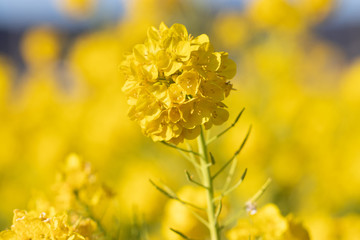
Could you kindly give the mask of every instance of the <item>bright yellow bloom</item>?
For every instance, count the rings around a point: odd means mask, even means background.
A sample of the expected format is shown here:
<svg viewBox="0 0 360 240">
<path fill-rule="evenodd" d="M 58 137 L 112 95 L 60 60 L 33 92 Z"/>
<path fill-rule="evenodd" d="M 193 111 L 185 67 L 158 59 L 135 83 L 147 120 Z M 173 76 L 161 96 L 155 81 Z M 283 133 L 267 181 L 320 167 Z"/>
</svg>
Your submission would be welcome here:
<svg viewBox="0 0 360 240">
<path fill-rule="evenodd" d="M 192 139 L 198 136 L 200 132 L 200 126 L 204 124 L 207 129 L 214 125 L 220 125 L 228 119 L 228 113 L 226 109 L 226 105 L 222 102 L 232 89 L 232 85 L 228 80 L 234 77 L 236 70 L 236 65 L 225 52 L 215 52 L 207 35 L 203 34 L 195 38 L 188 34 L 186 27 L 180 24 L 175 24 L 169 28 L 162 22 L 157 30 L 154 26 L 148 29 L 147 39 L 144 44 L 139 44 L 134 47 L 132 53 L 128 55 L 122 65 L 126 80 L 123 90 L 127 95 L 130 108 L 129 115 L 131 119 L 139 123 L 144 134 L 150 137 L 155 141 L 165 141 L 177 144 L 185 139 Z"/>
</svg>

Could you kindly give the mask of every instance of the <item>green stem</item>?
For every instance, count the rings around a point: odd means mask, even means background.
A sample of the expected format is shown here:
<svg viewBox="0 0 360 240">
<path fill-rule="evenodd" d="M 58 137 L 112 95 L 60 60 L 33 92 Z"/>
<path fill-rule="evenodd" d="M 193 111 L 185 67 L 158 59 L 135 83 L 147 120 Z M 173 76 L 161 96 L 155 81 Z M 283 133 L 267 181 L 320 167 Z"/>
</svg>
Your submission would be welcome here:
<svg viewBox="0 0 360 240">
<path fill-rule="evenodd" d="M 217 221 L 216 213 L 216 209 L 214 199 L 214 191 L 213 180 L 211 175 L 210 168 L 211 163 L 209 158 L 209 154 L 208 152 L 203 129 L 201 127 L 201 133 L 198 139 L 199 152 L 202 157 L 200 157 L 201 168 L 202 176 L 202 185 L 206 186 L 207 196 L 207 209 L 208 225 L 210 233 L 210 240 L 220 240 L 220 232 L 219 225 Z"/>
</svg>

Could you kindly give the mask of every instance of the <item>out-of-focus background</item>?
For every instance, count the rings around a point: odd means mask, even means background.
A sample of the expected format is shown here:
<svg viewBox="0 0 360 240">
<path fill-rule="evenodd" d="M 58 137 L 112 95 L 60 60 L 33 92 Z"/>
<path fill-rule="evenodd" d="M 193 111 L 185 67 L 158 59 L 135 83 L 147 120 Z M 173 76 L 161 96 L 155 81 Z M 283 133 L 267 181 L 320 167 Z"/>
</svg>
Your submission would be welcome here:
<svg viewBox="0 0 360 240">
<path fill-rule="evenodd" d="M 169 221 L 167 216 L 177 213 L 170 207 L 163 207 L 167 200 L 149 184 L 148 179 L 160 179 L 177 190 L 186 183 L 184 173 L 180 170 L 188 167 L 180 154 L 142 136 L 139 128 L 127 118 L 127 106 L 121 88 L 124 81 L 118 68 L 123 56 L 135 44 L 143 41 L 150 25 L 158 26 L 162 20 L 169 26 L 175 23 L 183 23 L 192 35 L 208 34 L 216 51 L 226 50 L 237 63 L 238 71 L 233 83 L 236 89 L 225 102 L 229 107 L 231 121 L 244 106 L 246 109 L 238 125 L 220 140 L 213 151 L 219 162 L 227 160 L 239 146 L 250 124 L 254 127 L 249 140 L 239 159 L 239 174 L 246 166 L 249 170 L 245 181 L 229 201 L 232 207 L 229 211 L 237 209 L 262 186 L 269 176 L 274 181 L 259 203 L 275 202 L 284 215 L 291 212 L 303 221 L 313 239 L 359 239 L 360 231 L 360 0 L 211 0 L 122 0 L 13 0 L 0 2 L 0 230 L 10 226 L 13 209 L 26 209 L 28 201 L 39 191 L 50 191 L 54 176 L 69 153 L 77 153 L 92 164 L 102 179 L 113 188 L 120 203 L 119 217 L 123 225 L 130 225 L 135 212 L 141 214 L 150 227 L 159 228 L 159 222 Z"/>
</svg>

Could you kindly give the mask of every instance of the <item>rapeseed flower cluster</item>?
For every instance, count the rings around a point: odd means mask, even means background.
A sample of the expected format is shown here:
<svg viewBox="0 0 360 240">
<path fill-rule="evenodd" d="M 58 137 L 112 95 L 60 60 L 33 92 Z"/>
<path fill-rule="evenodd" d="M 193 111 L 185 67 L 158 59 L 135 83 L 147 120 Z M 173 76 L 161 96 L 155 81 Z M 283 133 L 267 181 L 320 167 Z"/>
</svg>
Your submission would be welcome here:
<svg viewBox="0 0 360 240">
<path fill-rule="evenodd" d="M 39 214 L 33 211 L 29 212 L 21 210 L 14 210 L 13 225 L 11 226 L 11 230 L 6 230 L 0 233 L 0 240 L 12 240 L 35 239 L 51 239 L 82 240 L 89 239 L 86 235 L 82 235 L 78 232 L 72 227 L 68 225 L 68 218 L 67 214 L 57 214 L 53 216 L 49 216 L 43 212 Z"/>
<path fill-rule="evenodd" d="M 346 57 L 344 51 L 328 41 L 327 34 L 318 34 L 318 25 L 337 5 L 335 0 L 269 1 L 265 0 L 249 1 L 240 9 L 217 9 L 215 14 L 207 14 L 211 4 L 204 6 L 197 1 L 159 0 L 124 1 L 124 16 L 117 22 L 107 22 L 104 16 L 95 15 L 103 20 L 95 29 L 88 28 L 83 32 L 77 32 L 76 26 L 68 33 L 64 28 L 36 26 L 28 29 L 22 37 L 18 56 L 10 55 L 17 45 L 12 40 L 9 50 L 1 53 L 0 60 L 0 192 L 0 229 L 10 226 L 13 208 L 36 210 L 37 217 L 48 208 L 25 207 L 33 189 L 47 188 L 59 162 L 71 151 L 76 151 L 96 165 L 106 180 L 114 183 L 122 210 L 120 216 L 124 228 L 131 229 L 133 209 L 147 217 L 146 221 L 151 237 L 162 238 L 157 230 L 161 220 L 167 235 L 171 226 L 187 233 L 184 226 L 192 221 L 187 217 L 182 218 L 184 225 L 169 224 L 162 210 L 166 199 L 148 184 L 147 179 L 160 176 L 176 190 L 184 180 L 176 169 L 188 167 L 184 161 L 182 167 L 174 166 L 163 146 L 155 146 L 144 139 L 125 115 L 127 106 L 121 93 L 120 72 L 117 67 L 125 51 L 145 38 L 147 25 L 158 25 L 159 21 L 185 23 L 195 32 L 207 31 L 215 48 L 229 51 L 241 70 L 232 82 L 238 91 L 232 93 L 227 100 L 230 117 L 237 113 L 239 108 L 247 107 L 238 128 L 230 130 L 224 141 L 217 144 L 213 153 L 219 163 L 231 153 L 247 125 L 253 124 L 253 130 L 240 159 L 249 170 L 246 180 L 230 201 L 232 206 L 247 200 L 270 175 L 274 182 L 258 204 L 265 202 L 276 202 L 283 213 L 293 212 L 304 221 L 312 239 L 326 240 L 339 239 L 358 239 L 360 218 L 356 203 L 360 200 L 358 167 L 360 135 L 359 92 L 360 61 L 357 56 Z M 63 2 L 85 2 L 79 16 L 93 17 L 94 0 L 68 0 Z M 109 220 L 106 227 L 115 226 L 118 222 Z M 130 195 L 131 189 L 145 189 L 150 188 Z M 174 207 L 171 213 L 165 210 L 166 217 L 177 213 Z M 153 170 L 154 160 L 162 167 Z M 192 236 L 201 236 L 200 232 L 188 234 Z M 79 17 L 66 10 L 69 16 Z M 19 56 L 24 61 L 18 64 Z"/>
<path fill-rule="evenodd" d="M 14 210 L 13 222 L 10 229 L 0 232 L 0 240 L 16 240 L 31 239 L 74 240 L 105 239 L 106 235 L 106 230 L 103 226 L 105 221 L 115 221 L 114 215 L 108 213 L 107 209 L 111 207 L 114 195 L 111 190 L 98 180 L 96 175 L 91 168 L 89 163 L 82 161 L 76 154 L 72 154 L 67 157 L 64 165 L 63 170 L 58 173 L 53 189 L 52 196 L 46 197 L 42 197 L 39 193 L 30 201 L 31 211 L 19 210 Z"/>
<path fill-rule="evenodd" d="M 229 115 L 225 105 L 222 101 L 227 97 L 232 89 L 232 85 L 228 80 L 235 76 L 236 66 L 226 52 L 215 52 L 207 35 L 203 34 L 195 38 L 188 34 L 187 29 L 182 24 L 175 24 L 168 28 L 163 22 L 158 29 L 152 27 L 148 28 L 147 38 L 144 44 L 139 44 L 134 47 L 132 53 L 128 55 L 122 65 L 126 80 L 123 90 L 128 97 L 128 102 L 130 106 L 129 117 L 140 125 L 144 134 L 156 141 L 164 141 L 177 144 L 187 139 L 195 139 L 200 133 L 200 126 L 204 125 L 208 130 L 212 125 L 219 125 L 226 121 Z"/>
</svg>

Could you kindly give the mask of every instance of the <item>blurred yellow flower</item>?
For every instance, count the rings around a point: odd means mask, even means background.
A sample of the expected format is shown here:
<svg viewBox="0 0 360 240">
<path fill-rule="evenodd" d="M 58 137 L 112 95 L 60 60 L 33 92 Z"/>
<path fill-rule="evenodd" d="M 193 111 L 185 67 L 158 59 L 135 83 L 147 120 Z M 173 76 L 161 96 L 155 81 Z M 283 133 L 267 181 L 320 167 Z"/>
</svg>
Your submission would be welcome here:
<svg viewBox="0 0 360 240">
<path fill-rule="evenodd" d="M 308 233 L 306 229 L 290 215 L 286 217 L 282 216 L 277 206 L 273 204 L 268 204 L 258 210 L 258 212 L 253 215 L 251 215 L 249 220 L 245 219 L 239 220 L 237 226 L 228 232 L 227 236 L 229 240 L 253 240 L 257 239 L 270 240 L 309 240 L 310 238 Z"/>
<path fill-rule="evenodd" d="M 206 128 L 210 128 L 213 124 L 220 125 L 228 119 L 228 113 L 225 109 L 226 105 L 222 102 L 232 89 L 232 85 L 228 80 L 235 76 L 236 66 L 226 52 L 215 52 L 209 41 L 208 36 L 204 34 L 194 38 L 189 35 L 184 25 L 176 24 L 168 28 L 163 22 L 158 29 L 151 26 L 148 30 L 148 36 L 144 44 L 139 44 L 134 47 L 132 54 L 128 55 L 122 65 L 126 80 L 123 90 L 128 97 L 128 102 L 131 107 L 129 111 L 130 118 L 139 123 L 144 134 L 150 137 L 155 141 L 165 141 L 177 144 L 185 139 L 192 139 L 200 135 L 200 126 L 204 124 Z"/>
<path fill-rule="evenodd" d="M 165 207 L 164 217 L 162 223 L 162 232 L 165 238 L 171 240 L 178 240 L 183 239 L 178 235 L 170 230 L 170 228 L 177 230 L 184 234 L 192 239 L 205 239 L 208 231 L 206 227 L 193 215 L 191 211 L 195 211 L 195 212 L 205 218 L 205 212 L 202 212 L 197 209 L 190 206 L 186 206 L 183 204 L 175 200 L 169 200 Z M 177 194 L 180 199 L 200 207 L 205 208 L 206 204 L 205 190 L 201 188 L 190 186 L 185 186 L 179 190 Z"/>
<path fill-rule="evenodd" d="M 94 217 L 103 215 L 111 205 L 111 201 L 114 196 L 114 193 L 102 183 L 98 179 L 97 175 L 92 171 L 90 163 L 83 161 L 77 154 L 70 154 L 66 159 L 63 171 L 57 175 L 57 181 L 53 187 L 56 191 L 55 198 L 55 208 L 62 210 L 66 210 L 71 209 L 83 211 L 85 205 L 87 210 L 91 211 Z"/>
<path fill-rule="evenodd" d="M 316 23 L 324 19 L 330 13 L 334 6 L 337 1 L 335 0 L 296 0 L 295 3 L 299 9 L 305 21 L 310 21 Z"/>
<path fill-rule="evenodd" d="M 119 183 L 117 184 L 118 188 L 116 191 L 119 197 L 120 203 L 122 207 L 122 221 L 128 221 L 139 213 L 148 222 L 153 222 L 160 217 L 165 201 L 165 197 L 160 193 L 150 184 L 149 179 L 155 179 L 160 176 L 164 177 L 168 174 L 155 164 L 154 163 L 154 159 L 147 159 L 147 161 L 136 159 L 128 159 L 132 162 L 122 168 L 120 173 L 122 177 Z"/>
<path fill-rule="evenodd" d="M 43 64 L 47 64 L 52 63 L 59 57 L 60 49 L 60 43 L 59 34 L 54 28 L 47 26 L 37 26 L 26 31 L 21 43 L 21 52 L 24 59 L 26 63 L 30 66 L 40 67 L 44 67 Z"/>
<path fill-rule="evenodd" d="M 334 217 L 323 215 L 325 214 L 314 213 L 314 215 L 308 217 L 308 224 L 312 238 L 318 240 L 335 240 L 339 239 L 344 240 L 355 240 L 360 239 L 360 214 L 351 213 L 340 217 Z"/>
<path fill-rule="evenodd" d="M 112 201 L 114 195 L 112 191 L 97 180 L 96 174 L 91 169 L 89 163 L 84 162 L 75 154 L 70 154 L 66 160 L 62 171 L 57 176 L 57 181 L 53 187 L 53 195 L 47 198 L 40 193 L 36 194 L 35 198 L 30 202 L 31 210 L 29 212 L 17 210 L 14 211 L 13 225 L 11 227 L 11 231 L 5 231 L 0 234 L 0 239 L 85 239 L 104 239 L 107 230 L 113 230 L 115 233 L 118 226 L 110 223 L 116 220 L 115 216 L 117 213 Z M 112 232 L 107 236 L 112 236 Z"/>
<path fill-rule="evenodd" d="M 360 87 L 359 80 L 358 80 L 360 76 L 360 59 L 357 59 L 357 60 L 353 62 L 351 66 L 348 68 L 343 77 L 340 88 L 341 90 L 341 94 L 342 100 L 343 98 L 346 103 L 347 107 L 356 107 L 360 106 Z"/>
<path fill-rule="evenodd" d="M 8 60 L 4 57 L 0 55 L 0 112 L 1 114 L 1 110 L 5 107 L 5 102 L 6 104 L 8 96 L 10 95 L 11 83 L 14 73 L 14 71 L 13 67 Z"/>
<path fill-rule="evenodd" d="M 246 12 L 251 20 L 255 23 L 255 25 L 262 29 L 269 29 L 274 32 L 277 30 L 283 30 L 291 32 L 296 32 L 303 29 L 304 22 L 302 20 L 298 10 L 290 1 L 284 0 L 270 0 L 272 1 L 264 0 L 257 0 L 255 1 L 251 1 L 247 7 Z"/>
<path fill-rule="evenodd" d="M 96 6 L 97 0 L 59 0 L 58 3 L 60 10 L 61 10 L 66 14 L 71 17 L 76 18 L 82 18 L 89 17 L 94 11 Z"/>
<path fill-rule="evenodd" d="M 251 28 L 249 28 L 249 25 L 246 19 L 242 15 L 237 12 L 225 12 L 225 13 L 218 15 L 213 25 L 213 30 L 218 39 L 224 47 L 236 49 L 242 46 L 252 36 L 251 32 Z"/>
</svg>

